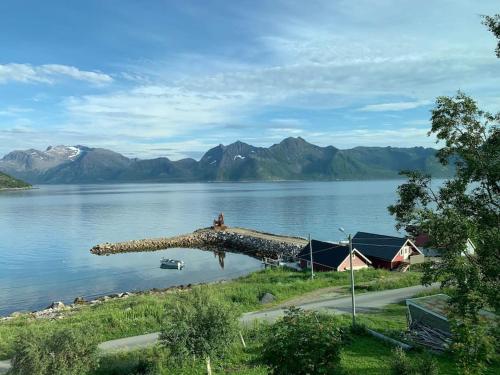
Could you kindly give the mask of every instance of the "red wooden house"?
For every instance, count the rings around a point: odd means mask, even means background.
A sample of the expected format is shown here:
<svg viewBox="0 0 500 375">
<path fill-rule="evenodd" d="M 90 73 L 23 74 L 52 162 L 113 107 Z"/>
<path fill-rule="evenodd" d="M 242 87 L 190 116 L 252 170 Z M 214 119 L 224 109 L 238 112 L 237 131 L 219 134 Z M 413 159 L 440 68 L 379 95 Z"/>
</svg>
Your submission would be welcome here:
<svg viewBox="0 0 500 375">
<path fill-rule="evenodd" d="M 379 268 L 394 269 L 405 263 L 409 264 L 412 257 L 418 256 L 419 262 L 423 260 L 423 254 L 415 244 L 410 240 L 406 238 L 389 236 L 363 232 L 359 232 L 352 238 L 353 246 L 365 255 L 372 263 L 374 267 Z"/>
<path fill-rule="evenodd" d="M 314 271 L 344 271 L 350 269 L 349 248 L 350 247 L 321 241 L 311 240 Z M 371 264 L 370 260 L 357 250 L 353 248 L 353 269 L 355 270 L 367 268 Z M 298 255 L 301 268 L 311 268 L 310 257 L 310 248 L 308 243 L 301 251 Z"/>
</svg>

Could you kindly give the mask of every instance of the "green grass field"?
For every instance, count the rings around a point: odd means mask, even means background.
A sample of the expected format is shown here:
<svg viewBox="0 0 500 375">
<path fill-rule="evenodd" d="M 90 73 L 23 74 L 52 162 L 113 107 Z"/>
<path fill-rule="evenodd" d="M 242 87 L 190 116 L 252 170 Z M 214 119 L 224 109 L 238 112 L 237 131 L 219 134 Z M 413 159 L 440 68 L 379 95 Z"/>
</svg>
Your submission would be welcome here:
<svg viewBox="0 0 500 375">
<path fill-rule="evenodd" d="M 186 291 L 174 291 L 170 292 L 142 294 L 123 299 L 112 300 L 102 304 L 91 306 L 87 305 L 68 313 L 63 320 L 32 319 L 28 314 L 9 321 L 0 322 L 0 359 L 9 358 L 12 354 L 13 341 L 18 334 L 28 328 L 44 331 L 52 330 L 56 327 L 70 327 L 90 332 L 101 342 L 108 340 L 158 331 L 165 313 L 176 300 L 177 293 L 186 293 Z M 318 273 L 313 281 L 307 272 L 299 272 L 280 269 L 267 269 L 230 281 L 202 286 L 235 306 L 233 307 L 241 312 L 257 310 L 271 305 L 262 306 L 258 300 L 264 293 L 269 292 L 276 296 L 276 303 L 322 288 L 337 287 L 347 292 L 349 283 L 349 274 L 345 272 L 334 272 Z M 356 272 L 356 283 L 361 286 L 374 285 L 380 283 L 385 289 L 396 288 L 419 284 L 420 273 L 396 273 L 383 270 L 368 269 Z"/>
<path fill-rule="evenodd" d="M 385 375 L 389 373 L 392 360 L 392 346 L 373 337 L 365 334 L 354 334 L 343 349 L 341 356 L 341 366 L 345 374 Z M 148 362 L 157 361 L 163 364 L 158 374 L 204 374 L 204 363 L 198 362 L 185 364 L 180 367 L 169 361 L 158 347 L 145 350 L 107 355 L 103 358 L 100 369 L 96 371 L 96 375 L 114 375 L 139 373 L 141 369 L 145 368 Z M 237 338 L 226 358 L 213 361 L 213 369 L 215 374 L 268 375 L 268 370 L 261 360 L 260 356 L 266 325 L 261 323 L 242 331 L 248 348 L 244 348 Z M 377 313 L 365 314 L 358 314 L 358 322 L 381 333 L 396 335 L 406 330 L 405 306 L 402 304 L 392 305 Z M 448 354 L 436 355 L 432 355 L 439 367 L 439 373 L 449 375 L 458 374 L 453 358 Z M 349 315 L 331 317 L 332 324 L 341 325 L 347 330 L 352 320 Z M 486 374 L 492 375 L 500 373 L 500 365 L 496 363 L 491 365 Z M 416 359 L 427 354 L 420 350 L 411 350 L 408 357 Z"/>
<path fill-rule="evenodd" d="M 190 291 L 171 290 L 163 293 L 149 293 L 111 301 L 98 305 L 88 306 L 69 312 L 65 318 L 58 320 L 34 319 L 26 315 L 0 324 L 0 359 L 8 358 L 12 355 L 14 339 L 27 328 L 45 332 L 60 327 L 71 327 L 95 336 L 100 341 L 154 332 L 160 329 L 165 312 L 174 305 L 179 295 Z M 262 306 L 258 300 L 266 291 L 276 296 L 275 304 L 319 289 L 332 287 L 348 292 L 349 274 L 333 272 L 321 273 L 311 282 L 309 273 L 274 269 L 268 269 L 231 281 L 201 286 L 231 304 L 240 312 L 257 310 L 271 305 Z M 204 363 L 194 362 L 180 367 L 172 363 L 160 348 L 153 348 L 139 351 L 103 355 L 100 367 L 95 375 L 114 374 L 140 374 L 151 361 L 162 364 L 158 374 L 195 374 L 204 373 Z M 342 352 L 342 367 L 347 374 L 388 374 L 392 347 L 370 336 L 359 334 L 353 336 Z M 266 328 L 265 324 L 257 324 L 253 327 L 241 328 L 248 348 L 243 348 L 240 342 L 236 339 L 227 358 L 213 360 L 214 374 L 235 374 L 248 375 L 267 374 L 268 370 L 259 358 Z M 364 291 L 397 288 L 419 284 L 421 274 L 415 272 L 399 273 L 371 269 L 356 272 L 358 291 Z M 358 315 L 358 323 L 395 338 L 401 338 L 401 334 L 406 328 L 405 305 L 388 305 L 384 310 L 374 313 Z M 450 355 L 435 356 L 442 374 L 457 374 L 456 368 Z M 333 324 L 349 327 L 351 320 L 349 315 L 331 316 Z M 496 363 L 487 374 L 500 373 L 500 367 Z M 410 357 L 422 356 L 422 352 L 410 352 Z"/>
</svg>

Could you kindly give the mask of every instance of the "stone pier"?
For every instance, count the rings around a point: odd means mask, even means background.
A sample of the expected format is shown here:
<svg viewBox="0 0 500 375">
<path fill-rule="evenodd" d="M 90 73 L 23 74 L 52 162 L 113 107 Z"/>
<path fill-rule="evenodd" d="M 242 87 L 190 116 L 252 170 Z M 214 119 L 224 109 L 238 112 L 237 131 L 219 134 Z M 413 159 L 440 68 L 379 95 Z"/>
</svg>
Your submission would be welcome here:
<svg viewBox="0 0 500 375">
<path fill-rule="evenodd" d="M 215 230 L 211 228 L 203 228 L 195 231 L 191 233 L 178 236 L 136 240 L 116 243 L 105 243 L 94 246 L 90 251 L 94 254 L 99 255 L 108 255 L 117 253 L 161 250 L 171 248 L 195 248 L 234 252 L 235 253 L 242 253 L 259 258 L 266 257 L 276 259 L 292 257 L 296 256 L 301 249 L 307 244 L 307 240 L 303 238 L 271 234 L 243 228 L 228 228 L 224 230 Z"/>
</svg>

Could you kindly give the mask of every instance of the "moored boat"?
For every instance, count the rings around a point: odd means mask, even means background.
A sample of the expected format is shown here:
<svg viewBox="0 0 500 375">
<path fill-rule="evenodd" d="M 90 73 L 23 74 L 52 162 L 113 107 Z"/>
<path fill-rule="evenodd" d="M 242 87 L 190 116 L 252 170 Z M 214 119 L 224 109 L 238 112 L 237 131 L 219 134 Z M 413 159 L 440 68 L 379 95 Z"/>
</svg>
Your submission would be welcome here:
<svg viewBox="0 0 500 375">
<path fill-rule="evenodd" d="M 179 270 L 183 268 L 184 267 L 184 263 L 182 260 L 178 260 L 166 258 L 162 258 L 161 261 L 161 268 L 172 269 L 177 269 Z"/>
</svg>

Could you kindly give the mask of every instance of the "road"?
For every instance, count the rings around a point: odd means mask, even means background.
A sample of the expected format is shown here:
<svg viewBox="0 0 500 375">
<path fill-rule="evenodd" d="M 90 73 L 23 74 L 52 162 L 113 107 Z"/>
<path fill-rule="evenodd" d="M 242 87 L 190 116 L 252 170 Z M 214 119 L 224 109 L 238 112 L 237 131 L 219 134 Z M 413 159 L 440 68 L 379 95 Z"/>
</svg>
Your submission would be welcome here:
<svg viewBox="0 0 500 375">
<path fill-rule="evenodd" d="M 365 313 L 376 312 L 388 304 L 397 303 L 418 293 L 427 288 L 419 285 L 405 288 L 364 293 L 356 296 L 356 311 L 359 313 Z M 306 310 L 312 310 L 335 314 L 351 313 L 351 296 L 346 297 L 336 297 L 328 299 L 321 299 L 300 304 L 296 306 Z M 284 315 L 284 310 L 281 308 L 274 308 L 274 309 L 252 312 L 244 314 L 240 319 L 242 323 L 247 324 L 257 320 L 262 320 L 273 321 Z M 439 285 L 435 284 L 430 287 L 436 287 Z"/>
<path fill-rule="evenodd" d="M 407 298 L 411 297 L 428 288 L 423 286 L 412 286 L 412 287 L 364 293 L 356 296 L 356 305 L 357 312 L 362 313 L 376 312 L 388 304 L 397 303 Z M 105 352 L 140 349 L 154 345 L 158 340 L 159 333 L 148 334 L 124 338 L 105 342 L 100 344 L 99 348 Z M 314 300 L 296 305 L 305 310 L 312 310 L 336 314 L 351 313 L 351 296 L 346 297 L 318 298 L 315 302 Z M 257 320 L 273 321 L 284 315 L 284 309 L 278 306 L 278 308 L 246 313 L 240 319 L 241 324 L 249 324 Z M 9 361 L 0 361 L 0 374 L 5 373 L 10 366 Z M 438 287 L 438 284 L 433 284 L 430 288 Z"/>
</svg>

